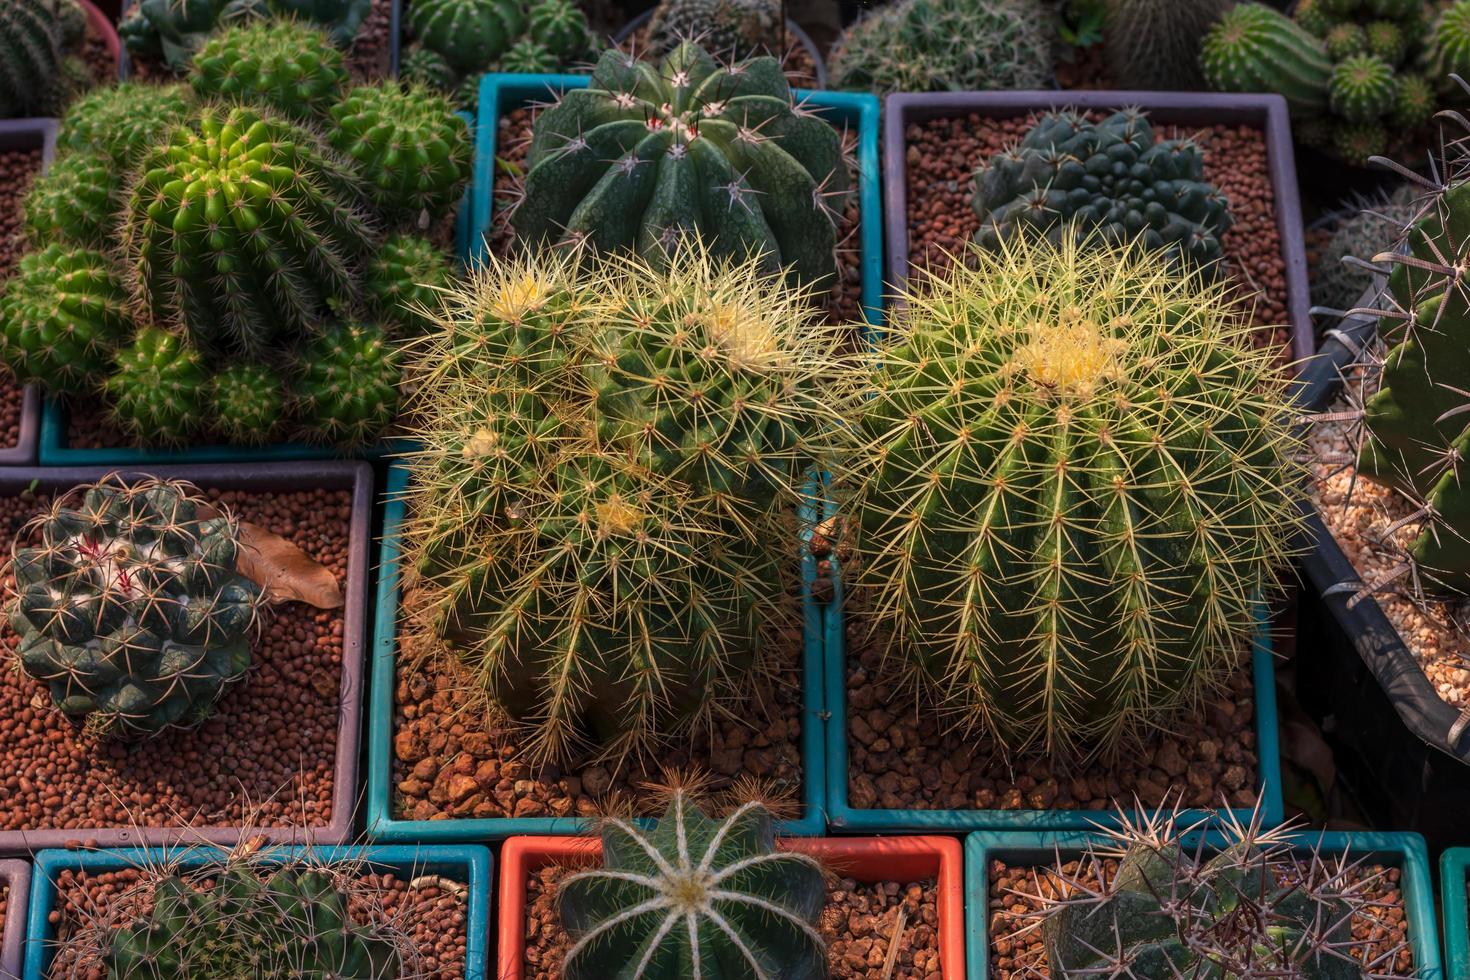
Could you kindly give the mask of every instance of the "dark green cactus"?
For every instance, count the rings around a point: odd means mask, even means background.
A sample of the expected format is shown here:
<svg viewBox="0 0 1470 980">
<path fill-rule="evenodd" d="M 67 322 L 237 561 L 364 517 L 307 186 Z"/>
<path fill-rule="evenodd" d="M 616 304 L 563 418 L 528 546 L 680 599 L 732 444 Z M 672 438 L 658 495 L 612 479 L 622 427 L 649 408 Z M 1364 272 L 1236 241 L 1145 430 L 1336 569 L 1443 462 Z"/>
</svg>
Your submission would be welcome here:
<svg viewBox="0 0 1470 980">
<path fill-rule="evenodd" d="M 54 392 L 90 393 L 110 368 L 114 352 L 133 332 L 127 293 L 113 273 L 107 257 L 99 252 L 56 244 L 24 256 L 0 296 L 0 357 L 21 382 L 38 381 Z"/>
<path fill-rule="evenodd" d="M 131 171 L 146 151 L 188 120 L 194 104 L 192 92 L 183 84 L 159 85 L 124 81 L 119 85 L 100 88 L 74 102 L 62 120 L 58 135 L 58 148 L 65 151 L 99 152 L 107 155 L 119 171 Z"/>
<path fill-rule="evenodd" d="M 515 43 L 496 64 L 496 70 L 509 73 L 535 74 L 556 73 L 562 61 L 544 45 L 528 36 Z M 467 105 L 475 105 L 478 101 L 478 87 L 481 77 L 473 75 L 466 79 L 466 84 L 460 92 L 460 100 Z M 466 100 L 466 96 L 473 93 L 473 101 Z"/>
<path fill-rule="evenodd" d="M 61 154 L 43 175 L 36 178 L 22 205 L 26 239 L 32 247 L 42 247 L 56 243 L 105 248 L 115 215 L 120 177 L 109 158 L 85 150 Z"/>
<path fill-rule="evenodd" d="M 401 374 L 398 352 L 379 327 L 345 323 L 311 339 L 300 355 L 300 374 L 293 384 L 295 414 L 312 440 L 347 447 L 356 447 L 372 443 L 394 419 L 398 405 L 398 384 Z"/>
<path fill-rule="evenodd" d="M 458 201 L 470 174 L 470 145 L 467 125 L 444 96 L 424 86 L 388 81 L 355 88 L 331 110 L 331 140 L 335 149 L 357 163 L 369 195 L 378 208 L 416 221 L 422 210 L 435 217 L 449 212 Z"/>
<path fill-rule="evenodd" d="M 1095 241 L 1108 244 L 1134 243 L 1165 254 L 1170 260 L 1203 268 L 1218 261 L 1223 253 L 1220 237 L 1232 224 L 1226 198 L 1203 179 L 1203 155 L 1193 142 L 1176 140 L 1157 142 L 1146 115 L 1136 110 L 1124 110 L 1096 124 L 1070 111 L 1048 114 L 1015 147 L 995 156 L 976 172 L 973 205 L 982 222 L 975 239 L 988 249 L 999 248 L 1002 240 L 1021 233 L 1041 233 L 1054 243 L 1066 235 L 1093 236 Z"/>
<path fill-rule="evenodd" d="M 231 444 L 248 445 L 269 443 L 280 430 L 285 411 L 285 395 L 277 371 L 260 364 L 243 363 L 231 365 L 220 370 L 210 379 L 207 397 L 210 405 L 209 417 L 214 429 Z"/>
<path fill-rule="evenodd" d="M 1383 124 L 1377 121 L 1355 122 L 1336 122 L 1331 128 L 1331 147 L 1333 154 L 1343 161 L 1356 166 L 1367 166 L 1372 157 L 1384 154 L 1388 146 L 1388 133 Z"/>
<path fill-rule="evenodd" d="M 698 231 L 718 254 L 742 257 L 754 250 L 769 269 L 791 267 L 798 282 L 830 284 L 835 268 L 834 210 L 849 187 L 838 132 L 822 119 L 798 110 L 777 60 L 760 58 L 723 68 L 697 44 L 684 44 L 656 66 L 609 50 L 599 61 L 588 88 L 571 90 L 535 119 L 524 195 L 511 218 L 518 237 L 528 243 L 582 239 L 600 251 L 628 250 L 654 258 L 681 238 Z"/>
<path fill-rule="evenodd" d="M 783 5 L 777 0 L 661 0 L 654 8 L 648 27 L 649 55 L 663 58 L 686 40 L 695 39 L 710 52 L 724 59 L 741 60 L 761 54 L 782 55 L 785 41 L 782 20 Z"/>
<path fill-rule="evenodd" d="M 1345 311 L 1357 305 L 1374 280 L 1374 273 L 1357 265 L 1343 262 L 1348 256 L 1368 260 L 1393 246 L 1418 212 L 1415 200 L 1418 188 L 1407 183 L 1391 195 L 1355 205 L 1352 214 L 1338 223 L 1314 271 L 1311 286 L 1313 304 L 1331 309 Z"/>
<path fill-rule="evenodd" d="M 1438 108 L 1438 102 L 1434 86 L 1425 76 L 1417 74 L 1404 74 L 1399 77 L 1394 104 L 1389 114 L 1389 123 L 1398 130 L 1406 132 L 1416 132 L 1429 124 Z"/>
<path fill-rule="evenodd" d="M 115 371 L 105 379 L 104 390 L 109 399 L 113 422 L 144 446 L 184 446 L 195 435 L 208 429 L 211 420 L 209 416 L 210 374 L 199 351 L 174 334 L 154 326 L 145 326 L 139 331 L 131 344 L 117 354 Z"/>
<path fill-rule="evenodd" d="M 339 97 L 348 77 L 341 51 L 334 46 L 326 33 L 300 24 L 277 21 L 257 21 L 222 31 L 207 39 L 195 55 L 190 74 L 192 85 L 201 98 L 246 103 L 269 108 L 302 121 L 323 114 Z"/>
<path fill-rule="evenodd" d="M 1335 16 L 1326 11 L 1323 0 L 1297 0 L 1292 16 L 1295 21 L 1311 34 L 1319 38 L 1325 38 L 1336 22 Z"/>
<path fill-rule="evenodd" d="M 1294 119 L 1308 120 L 1326 112 L 1332 67 L 1322 41 L 1278 11 L 1256 2 L 1244 2 L 1227 11 L 1207 35 L 1201 45 L 1201 67 L 1210 89 L 1227 92 L 1266 92 L 1282 94 L 1288 102 Z"/>
<path fill-rule="evenodd" d="M 1199 65 L 1200 42 L 1204 35 L 1230 5 L 1229 0 L 1107 0 L 1104 45 L 1108 68 L 1118 88 L 1145 90 L 1200 90 L 1204 81 Z"/>
<path fill-rule="evenodd" d="M 1341 23 L 1332 28 L 1325 39 L 1328 56 L 1335 62 L 1340 62 L 1350 57 L 1368 53 L 1368 40 L 1366 32 L 1362 26 L 1352 23 Z"/>
<path fill-rule="evenodd" d="M 678 790 L 653 829 L 645 831 L 626 819 L 608 819 L 601 830 L 603 867 L 569 875 L 557 890 L 557 908 L 571 943 L 563 966 L 565 980 L 598 980 L 626 974 L 657 980 L 713 980 L 718 977 L 780 977 L 784 980 L 822 980 L 828 976 L 825 945 L 818 924 L 827 896 L 822 866 L 804 854 L 776 850 L 771 815 L 758 804 L 748 803 L 718 821 L 705 815 L 684 791 Z"/>
<path fill-rule="evenodd" d="M 1443 78 L 1453 73 L 1470 79 L 1470 0 L 1457 0 L 1443 10 L 1434 25 L 1431 46 L 1435 77 Z"/>
<path fill-rule="evenodd" d="M 137 0 L 119 25 L 119 36 L 133 54 L 161 58 L 173 71 L 182 72 L 188 68 L 195 53 L 216 30 L 241 25 L 260 18 L 280 18 L 300 20 L 325 30 L 335 45 L 345 48 L 354 39 L 371 8 L 372 0 L 181 0 Z"/>
<path fill-rule="evenodd" d="M 103 736 L 152 735 L 170 726 L 196 724 L 208 716 L 229 685 L 241 679 L 251 663 L 250 634 L 260 599 L 260 589 L 236 569 L 240 544 L 235 519 L 210 505 L 219 516 L 201 516 L 206 505 L 187 484 L 149 481 L 127 486 L 109 482 L 81 488 L 55 502 L 16 543 L 10 567 L 16 582 L 7 617 L 20 636 L 17 655 L 24 672 L 48 685 L 55 706 Z"/>
<path fill-rule="evenodd" d="M 400 60 L 399 77 L 407 82 L 421 84 L 443 91 L 453 90 L 459 76 L 444 57 L 416 43 L 405 48 Z"/>
<path fill-rule="evenodd" d="M 74 0 L 5 0 L 0 6 L 0 119 L 21 116 L 55 114 L 65 90 L 61 82 L 61 64 L 67 47 L 64 36 L 65 19 L 76 11 Z"/>
<path fill-rule="evenodd" d="M 459 73 L 477 72 L 502 55 L 529 26 L 525 8 L 521 0 L 416 0 L 407 8 L 407 26 L 413 37 L 425 47 L 441 55 Z"/>
<path fill-rule="evenodd" d="M 1365 123 L 1374 121 L 1386 114 L 1394 107 L 1397 88 L 1393 67 L 1374 55 L 1360 54 L 1343 59 L 1334 68 L 1329 88 L 1330 107 L 1335 114 L 1350 123 Z"/>
<path fill-rule="evenodd" d="M 374 316 L 382 322 L 407 325 L 413 333 L 425 329 L 429 322 L 422 311 L 436 309 L 439 304 L 440 290 L 450 285 L 453 276 L 449 260 L 440 249 L 427 239 L 417 235 L 399 234 L 389 237 L 375 252 L 369 262 L 364 281 L 364 294 Z"/>
<path fill-rule="evenodd" d="M 1366 52 L 1372 54 L 1395 66 L 1401 65 L 1408 52 L 1409 41 L 1401 27 L 1392 21 L 1372 21 L 1365 26 Z"/>
<path fill-rule="evenodd" d="M 200 348 L 212 354 L 237 353 L 257 357 L 300 331 L 318 328 L 326 319 L 330 302 L 357 299 L 358 265 L 371 244 L 371 232 L 360 210 L 360 179 L 309 130 L 244 107 L 207 107 L 201 109 L 190 127 L 177 129 L 168 142 L 145 153 L 124 215 L 121 236 L 136 295 L 158 321 L 181 324 Z"/>
</svg>

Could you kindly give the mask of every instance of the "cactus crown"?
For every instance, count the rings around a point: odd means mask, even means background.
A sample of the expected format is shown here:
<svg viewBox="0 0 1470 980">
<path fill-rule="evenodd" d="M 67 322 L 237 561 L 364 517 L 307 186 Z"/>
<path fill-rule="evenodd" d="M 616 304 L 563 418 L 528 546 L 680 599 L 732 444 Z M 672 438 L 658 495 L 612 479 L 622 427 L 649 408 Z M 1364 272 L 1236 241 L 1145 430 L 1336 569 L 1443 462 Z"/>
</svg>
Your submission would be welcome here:
<svg viewBox="0 0 1470 980">
<path fill-rule="evenodd" d="M 423 85 L 387 81 L 353 88 L 332 110 L 331 143 L 337 151 L 356 163 L 369 197 L 386 214 L 416 221 L 425 210 L 432 217 L 449 212 L 457 202 L 470 175 L 469 128 L 442 95 Z"/>
<path fill-rule="evenodd" d="M 1169 271 L 1157 254 L 1136 248 L 1107 248 L 1066 235 L 1057 247 L 1031 238 L 1003 239 L 998 251 L 971 250 L 970 263 L 924 281 L 896 316 L 892 338 L 868 381 L 875 394 L 861 405 L 850 502 L 862 558 L 857 580 L 873 600 L 858 611 L 960 723 L 981 726 L 1014 751 L 1037 746 L 1055 754 L 1097 754 L 1162 723 L 1233 669 L 1297 522 L 1298 441 L 1275 352 L 1251 349 L 1242 315 L 1218 284 Z"/>
<path fill-rule="evenodd" d="M 10 567 L 16 586 L 6 615 L 22 637 L 16 654 L 25 673 L 47 684 L 56 707 L 103 735 L 130 736 L 156 733 L 169 726 L 195 724 L 205 719 L 228 686 L 242 677 L 251 662 L 249 637 L 260 599 L 260 589 L 237 570 L 240 542 L 235 518 L 203 501 L 189 484 L 152 480 L 126 485 L 110 479 L 60 497 L 46 513 L 34 519 L 14 546 Z"/>
<path fill-rule="evenodd" d="M 809 980 L 828 976 L 825 944 L 816 925 L 827 898 L 822 867 L 808 855 L 776 851 L 771 817 L 759 803 L 747 803 L 718 821 L 705 815 L 684 790 L 675 790 L 668 807 L 653 829 L 646 832 L 629 821 L 612 818 L 602 828 L 603 867 L 570 875 L 561 885 L 557 897 L 559 912 L 572 944 L 563 962 L 566 980 L 624 976 L 654 980 L 706 980 L 729 975 L 765 976 Z"/>
</svg>

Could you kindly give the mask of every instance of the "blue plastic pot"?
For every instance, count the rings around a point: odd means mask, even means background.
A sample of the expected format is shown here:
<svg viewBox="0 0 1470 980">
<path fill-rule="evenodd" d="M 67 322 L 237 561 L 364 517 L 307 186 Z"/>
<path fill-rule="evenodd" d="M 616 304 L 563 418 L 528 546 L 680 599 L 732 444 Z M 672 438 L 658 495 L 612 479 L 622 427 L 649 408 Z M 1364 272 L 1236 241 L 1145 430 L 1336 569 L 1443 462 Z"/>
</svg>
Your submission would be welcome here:
<svg viewBox="0 0 1470 980">
<path fill-rule="evenodd" d="M 412 846 L 313 848 L 283 848 L 270 852 L 282 860 L 309 853 L 318 860 L 366 861 L 372 871 L 403 875 L 437 874 L 468 886 L 466 980 L 487 980 L 490 890 L 492 885 L 492 856 L 484 846 Z M 83 851 L 55 849 L 41 851 L 36 855 L 31 891 L 23 980 L 43 980 L 53 952 L 54 928 L 48 919 L 57 898 L 55 879 L 64 870 L 104 873 L 172 860 L 182 867 L 195 868 L 219 862 L 221 852 L 213 847 L 177 850 L 128 848 L 116 850 Z"/>
<path fill-rule="evenodd" d="M 591 821 L 580 817 L 491 818 L 416 821 L 396 818 L 393 811 L 392 750 L 399 599 L 399 530 L 405 517 L 408 470 L 399 464 L 389 469 L 379 581 L 374 623 L 367 739 L 368 771 L 366 802 L 366 830 L 374 840 L 401 842 L 495 841 L 514 835 L 585 835 L 594 831 Z M 803 701 L 801 741 L 802 773 L 802 817 L 780 822 L 779 831 L 787 836 L 813 836 L 823 834 L 826 816 L 824 738 L 825 706 L 822 699 L 822 612 L 809 591 L 815 576 L 815 562 L 808 551 L 802 559 L 804 648 L 801 662 Z M 811 526 L 815 513 L 815 502 L 801 512 L 802 526 Z"/>
<path fill-rule="evenodd" d="M 1444 953 L 1447 980 L 1470 980 L 1470 922 L 1466 921 L 1470 913 L 1470 904 L 1467 900 L 1467 871 L 1470 867 L 1470 847 L 1458 847 L 1445 850 L 1440 858 L 1440 889 L 1445 948 Z"/>
<path fill-rule="evenodd" d="M 1416 980 L 1444 980 L 1436 924 L 1433 887 L 1427 848 L 1420 834 L 1381 832 L 1355 833 L 1306 831 L 1292 836 L 1293 845 L 1305 852 L 1315 848 L 1325 855 L 1349 853 L 1355 858 L 1368 858 L 1372 862 L 1398 868 L 1414 963 Z M 978 832 L 970 834 L 965 843 L 967 976 L 972 980 L 986 980 L 989 976 L 990 922 L 988 869 L 992 860 L 1001 860 L 1012 866 L 1052 865 L 1060 852 L 1063 861 L 1076 857 L 1090 840 L 1099 840 L 1098 835 L 1082 833 L 1010 832 Z M 1220 835 L 1206 835 L 1209 844 L 1223 844 Z M 1198 841 L 1197 835 L 1188 835 L 1185 841 Z"/>
</svg>

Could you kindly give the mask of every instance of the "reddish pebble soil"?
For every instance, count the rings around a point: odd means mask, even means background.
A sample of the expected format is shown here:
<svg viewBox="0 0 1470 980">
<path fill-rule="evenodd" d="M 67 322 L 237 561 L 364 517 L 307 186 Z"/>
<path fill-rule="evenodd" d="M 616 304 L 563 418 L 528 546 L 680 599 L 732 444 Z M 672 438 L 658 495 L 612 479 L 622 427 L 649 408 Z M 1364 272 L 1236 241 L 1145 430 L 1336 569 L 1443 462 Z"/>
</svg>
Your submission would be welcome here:
<svg viewBox="0 0 1470 980">
<path fill-rule="evenodd" d="M 1043 904 L 1036 896 L 1039 892 L 1055 897 L 1057 885 L 1046 869 L 1029 866 L 1010 866 L 996 859 L 989 868 L 989 980 L 1044 980 L 1050 974 L 1037 922 Z M 1412 977 L 1412 950 L 1407 946 L 1408 927 L 1400 881 L 1400 869 L 1366 864 L 1345 874 L 1351 884 L 1374 878 L 1361 892 L 1370 905 L 1353 918 L 1354 957 L 1372 966 L 1374 976 Z M 1071 861 L 1063 863 L 1062 872 L 1069 877 L 1077 876 L 1081 862 Z M 1117 861 L 1104 862 L 1104 874 L 1116 873 Z"/>
<path fill-rule="evenodd" d="M 1203 149 L 1205 177 L 1227 195 L 1234 224 L 1222 239 L 1230 276 L 1235 280 L 1237 297 L 1250 308 L 1258 344 L 1278 347 L 1289 360 L 1285 267 L 1278 230 L 1264 134 L 1258 127 L 1217 125 L 1196 128 L 1156 126 L 1158 139 L 1191 138 Z M 1018 142 L 1035 123 L 1038 116 L 994 119 L 973 113 L 963 117 L 932 119 L 910 125 L 905 133 L 911 264 L 940 272 L 950 264 L 945 252 L 956 253 L 970 241 L 981 223 L 972 206 L 974 171 L 993 155 Z"/>
<path fill-rule="evenodd" d="M 248 677 L 226 694 L 209 720 L 197 729 L 172 731 L 140 743 L 98 742 L 53 708 L 46 688 L 17 669 L 0 671 L 0 830 L 76 829 L 78 842 L 87 843 L 89 828 L 229 825 L 319 827 L 330 822 L 342 668 L 344 619 L 342 610 L 321 611 L 297 602 L 275 608 L 254 644 L 255 663 Z M 347 571 L 350 504 L 349 491 L 307 490 L 291 493 L 205 492 L 242 517 L 288 538 L 343 581 Z M 47 501 L 28 495 L 0 497 L 0 554 L 8 555 L 13 537 Z M 6 658 L 13 656 L 18 637 L 7 627 L 0 636 Z"/>
<path fill-rule="evenodd" d="M 357 882 L 361 890 L 349 899 L 350 918 L 357 923 L 386 923 L 409 939 L 420 958 L 412 975 L 413 980 L 463 980 L 467 945 L 468 902 L 462 883 L 446 883 L 434 876 L 405 880 L 392 874 L 366 874 Z M 116 922 L 119 929 L 151 911 L 151 897 L 140 883 L 139 871 L 129 870 L 96 874 L 67 870 L 58 875 L 56 904 L 49 919 L 60 942 L 76 935 L 88 921 Z M 54 980 L 108 980 L 106 968 L 75 943 L 61 948 L 46 975 Z"/>
<path fill-rule="evenodd" d="M 828 960 L 833 980 L 920 980 L 941 975 L 937 891 L 933 880 L 913 883 L 885 882 L 866 883 L 844 878 L 834 881 L 819 925 L 828 948 Z M 556 886 L 570 869 L 551 865 L 532 873 L 527 885 L 525 920 L 526 948 L 524 956 L 525 980 L 558 980 L 567 943 L 555 905 Z M 901 910 L 904 923 L 892 972 L 884 972 Z"/>
<path fill-rule="evenodd" d="M 8 278 L 24 251 L 21 239 L 21 204 L 33 177 L 40 169 L 42 158 L 41 149 L 0 152 L 0 284 Z M 6 370 L 0 377 L 0 447 L 10 447 L 18 444 L 23 389 Z"/>
</svg>

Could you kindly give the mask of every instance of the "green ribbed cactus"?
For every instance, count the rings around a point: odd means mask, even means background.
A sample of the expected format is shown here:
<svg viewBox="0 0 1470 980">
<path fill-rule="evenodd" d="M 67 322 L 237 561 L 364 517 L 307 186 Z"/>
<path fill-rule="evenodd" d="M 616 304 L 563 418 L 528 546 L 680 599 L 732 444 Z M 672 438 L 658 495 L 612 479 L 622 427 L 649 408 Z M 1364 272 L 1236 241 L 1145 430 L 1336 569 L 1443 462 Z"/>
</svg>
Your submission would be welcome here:
<svg viewBox="0 0 1470 980">
<path fill-rule="evenodd" d="M 0 119 L 21 116 L 54 114 L 67 91 L 62 76 L 62 62 L 69 46 L 64 36 L 67 18 L 76 14 L 75 0 L 6 0 L 0 7 Z"/>
<path fill-rule="evenodd" d="M 35 248 L 60 243 L 105 249 L 115 214 L 120 178 L 110 159 L 102 155 L 84 151 L 62 153 L 45 173 L 35 179 L 22 205 L 26 240 Z"/>
<path fill-rule="evenodd" d="M 403 324 L 416 333 L 426 328 L 429 323 L 421 311 L 435 309 L 439 304 L 439 291 L 449 286 L 453 278 L 449 260 L 441 250 L 425 237 L 408 234 L 398 234 L 389 237 L 375 252 L 369 262 L 364 279 L 364 294 L 374 316 L 385 323 Z"/>
<path fill-rule="evenodd" d="M 468 127 L 444 96 L 422 85 L 388 81 L 354 88 L 331 109 L 331 143 L 336 150 L 357 163 L 369 197 L 382 210 L 416 221 L 422 210 L 434 217 L 448 212 L 458 201 L 470 174 L 470 145 Z"/>
<path fill-rule="evenodd" d="M 1451 74 L 1457 74 L 1470 79 L 1470 0 L 1457 0 L 1443 10 L 1434 25 L 1431 46 L 1435 77 L 1444 78 Z"/>
<path fill-rule="evenodd" d="M 210 373 L 199 351 L 175 334 L 154 326 L 143 326 L 130 345 L 117 353 L 115 370 L 105 379 L 103 387 L 110 403 L 112 419 L 117 426 L 144 446 L 185 446 L 193 436 L 207 430 L 211 421 L 208 412 L 210 401 Z"/>
<path fill-rule="evenodd" d="M 1293 13 L 1293 19 L 1311 34 L 1319 38 L 1325 38 L 1335 23 L 1335 17 L 1326 11 L 1323 0 L 1297 0 Z"/>
<path fill-rule="evenodd" d="M 959 727 L 984 729 L 1009 751 L 1039 748 L 1058 755 L 1094 756 L 1163 725 L 1237 668 L 1256 628 L 1259 604 L 1287 559 L 1299 515 L 1300 447 L 1278 351 L 1251 348 L 1249 328 L 1224 284 L 1168 273 L 1158 253 L 1100 247 L 1066 237 L 1058 247 L 1025 236 L 1004 240 L 999 251 L 973 250 L 949 272 L 922 282 L 898 310 L 868 386 L 852 436 L 852 525 L 859 531 L 856 585 L 870 599 L 855 609 Z"/>
<path fill-rule="evenodd" d="M 1383 124 L 1377 121 L 1360 122 L 1337 122 L 1331 128 L 1331 149 L 1335 156 L 1347 163 L 1362 167 L 1368 166 L 1372 157 L 1384 154 L 1388 146 L 1388 133 Z"/>
<path fill-rule="evenodd" d="M 203 43 L 193 60 L 190 78 L 194 89 L 202 99 L 216 99 L 228 102 L 244 102 L 273 109 L 290 117 L 305 120 L 321 115 L 335 102 L 348 79 L 342 54 L 323 31 L 290 22 L 258 21 L 218 32 Z"/>
<path fill-rule="evenodd" d="M 1205 34 L 1230 6 L 1230 0 L 1107 0 L 1104 39 L 1104 50 L 1112 79 L 1119 88 L 1145 90 L 1200 90 L 1205 82 L 1199 66 L 1200 41 Z"/>
<path fill-rule="evenodd" d="M 798 110 L 777 59 L 764 57 L 722 68 L 698 44 L 684 44 L 656 66 L 614 49 L 601 57 L 588 88 L 571 90 L 535 119 L 524 194 L 511 219 L 519 239 L 529 244 L 579 238 L 600 251 L 628 250 L 655 257 L 676 241 L 698 231 L 718 254 L 742 257 L 752 251 L 759 253 L 766 269 L 791 268 L 797 282 L 830 284 L 835 269 L 835 211 L 849 187 L 838 132 L 824 120 Z"/>
<path fill-rule="evenodd" d="M 300 355 L 300 374 L 292 385 L 295 413 L 311 440 L 351 448 L 372 443 L 393 420 L 398 406 L 398 384 L 401 374 L 397 348 L 388 341 L 380 327 L 345 323 L 311 339 Z"/>
<path fill-rule="evenodd" d="M 1370 258 L 1391 247 L 1418 212 L 1415 202 L 1418 190 L 1413 184 L 1405 184 L 1391 195 L 1353 205 L 1353 214 L 1338 223 L 1314 270 L 1311 285 L 1312 304 L 1343 312 L 1356 306 L 1373 281 L 1373 273 L 1356 265 L 1344 262 L 1345 257 Z"/>
<path fill-rule="evenodd" d="M 601 980 L 627 973 L 652 980 L 715 980 L 720 977 L 780 977 L 784 980 L 822 980 L 828 976 L 825 945 L 818 923 L 828 894 L 821 864 L 807 855 L 776 850 L 771 815 L 757 803 L 747 803 L 722 819 L 711 819 L 680 789 L 652 830 L 643 830 L 630 821 L 612 817 L 601 828 L 603 866 L 569 875 L 557 890 L 557 908 L 570 942 L 563 965 L 565 980 Z"/>
<path fill-rule="evenodd" d="M 501 56 L 529 27 L 524 4 L 518 0 L 415 0 L 407 9 L 407 25 L 410 32 L 423 46 L 441 55 L 457 72 L 464 73 L 482 70 L 487 64 Z"/>
<path fill-rule="evenodd" d="M 239 533 L 234 517 L 200 499 L 188 484 L 149 480 L 127 486 L 109 481 L 82 488 L 60 498 L 17 539 L 10 567 L 16 582 L 6 618 L 21 637 L 16 654 L 23 671 L 47 685 L 55 706 L 102 736 L 152 735 L 170 726 L 198 724 L 208 716 L 229 685 L 241 679 L 251 663 L 250 634 L 261 598 L 259 588 L 238 571 Z"/>
<path fill-rule="evenodd" d="M 892 4 L 874 7 L 841 35 L 828 61 L 832 88 L 873 92 L 881 96 L 894 92 L 1046 88 L 1052 75 L 1051 27 L 1041 8 L 1029 0 L 900 0 Z"/>
<path fill-rule="evenodd" d="M 1332 28 L 1325 39 L 1327 55 L 1336 63 L 1351 57 L 1368 53 L 1368 40 L 1366 31 L 1362 26 L 1352 23 L 1341 23 Z"/>
<path fill-rule="evenodd" d="M 1388 63 L 1375 56 L 1363 54 L 1348 57 L 1334 67 L 1329 89 L 1329 99 L 1332 112 L 1351 123 L 1371 122 L 1388 113 L 1394 107 L 1397 88 L 1393 69 Z"/>
<path fill-rule="evenodd" d="M 161 59 L 177 73 L 187 70 L 194 55 L 216 31 L 248 23 L 260 18 L 281 18 L 300 21 L 325 30 L 334 44 L 344 48 L 353 41 L 371 9 L 372 0 L 136 0 L 118 26 L 119 36 L 131 53 Z"/>
<path fill-rule="evenodd" d="M 993 157 L 975 173 L 973 206 L 982 222 L 975 239 L 987 249 L 999 248 L 1003 239 L 1034 232 L 1056 242 L 1069 235 L 1080 235 L 1108 245 L 1138 244 L 1163 253 L 1170 261 L 1205 268 L 1223 257 L 1220 236 L 1233 224 L 1225 197 L 1203 179 L 1203 155 L 1194 143 L 1180 140 L 1158 141 L 1144 112 L 1124 109 L 1096 124 L 1070 111 L 1044 115 L 1019 144 Z"/>
<path fill-rule="evenodd" d="M 207 393 L 209 417 L 215 430 L 230 444 L 255 445 L 269 443 L 280 430 L 285 412 L 285 395 L 277 371 L 262 364 L 243 363 L 230 365 L 221 369 L 210 379 Z"/>
<path fill-rule="evenodd" d="M 724 59 L 741 60 L 761 54 L 783 55 L 784 39 L 781 3 L 776 0 L 661 0 L 654 8 L 648 27 L 649 54 L 653 57 L 665 57 L 685 41 L 695 39 L 708 51 Z"/>
<path fill-rule="evenodd" d="M 458 78 L 458 74 L 443 56 L 421 45 L 415 43 L 405 48 L 400 60 L 399 77 L 405 82 L 424 85 L 443 91 L 453 90 Z"/>
<path fill-rule="evenodd" d="M 185 123 L 193 109 L 193 94 L 184 84 L 159 85 L 125 81 L 117 86 L 99 88 L 74 102 L 61 121 L 57 142 L 59 150 L 95 152 L 107 155 L 119 171 L 131 171 L 149 148 L 169 135 L 173 129 Z"/>
<path fill-rule="evenodd" d="M 592 47 L 590 29 L 586 16 L 572 0 L 536 0 L 530 5 L 528 16 L 529 21 L 528 38 L 543 47 L 561 64 L 586 57 Z"/>
<path fill-rule="evenodd" d="M 562 61 L 544 45 L 528 36 L 515 43 L 495 65 L 496 71 L 510 73 L 533 74 L 556 73 Z M 458 95 L 458 101 L 467 106 L 478 105 L 478 89 L 481 79 L 477 74 L 467 77 Z"/>
<path fill-rule="evenodd" d="M 1395 66 L 1400 65 L 1408 54 L 1409 40 L 1400 26 L 1392 21 L 1371 21 L 1364 27 L 1367 53 L 1372 54 Z"/>
<path fill-rule="evenodd" d="M 1389 114 L 1389 123 L 1398 130 L 1409 132 L 1418 131 L 1429 124 L 1438 108 L 1438 102 L 1434 86 L 1425 76 L 1417 74 L 1405 74 L 1399 76 L 1394 104 Z"/>
<path fill-rule="evenodd" d="M 199 347 L 212 354 L 259 355 L 299 331 L 314 329 L 324 323 L 330 302 L 357 299 L 358 267 L 372 240 L 360 208 L 360 178 L 333 155 L 312 131 L 244 107 L 209 106 L 201 109 L 190 127 L 176 130 L 169 141 L 146 152 L 122 220 L 121 241 L 138 300 L 160 321 L 180 323 Z"/>
<path fill-rule="evenodd" d="M 1216 91 L 1278 93 L 1286 98 L 1294 118 L 1308 120 L 1326 112 L 1332 67 L 1321 41 L 1276 10 L 1254 2 L 1244 2 L 1230 9 L 1208 33 L 1201 45 L 1201 67 L 1208 85 Z"/>
<path fill-rule="evenodd" d="M 104 253 L 54 244 L 23 257 L 0 295 L 0 357 L 21 382 L 39 381 L 52 391 L 83 394 L 92 391 L 109 369 L 114 351 L 131 335 L 133 328 L 126 291 L 116 278 Z"/>
</svg>

